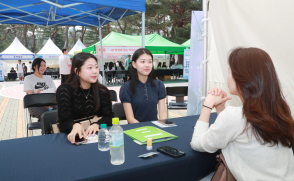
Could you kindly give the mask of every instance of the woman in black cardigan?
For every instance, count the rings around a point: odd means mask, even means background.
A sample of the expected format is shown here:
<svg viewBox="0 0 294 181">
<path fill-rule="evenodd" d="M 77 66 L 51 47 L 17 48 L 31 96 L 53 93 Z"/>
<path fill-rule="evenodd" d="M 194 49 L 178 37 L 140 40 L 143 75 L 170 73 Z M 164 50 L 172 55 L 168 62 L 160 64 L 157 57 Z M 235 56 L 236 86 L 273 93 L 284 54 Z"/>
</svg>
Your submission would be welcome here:
<svg viewBox="0 0 294 181">
<path fill-rule="evenodd" d="M 58 89 L 56 94 L 58 109 L 58 116 L 60 127 L 60 132 L 68 133 L 68 139 L 71 143 L 75 143 L 75 136 L 78 134 L 81 139 L 82 136 L 86 137 L 99 131 L 100 124 L 107 124 L 108 126 L 112 125 L 112 120 L 113 116 L 112 109 L 112 104 L 110 98 L 110 93 L 108 89 L 97 81 L 97 78 L 99 74 L 98 63 L 97 58 L 91 54 L 82 52 L 75 55 L 73 59 L 70 75 L 68 79 L 64 84 L 60 85 Z M 85 131 L 79 122 L 73 120 L 94 116 L 103 117 L 97 122 L 91 123 L 90 127 Z"/>
</svg>

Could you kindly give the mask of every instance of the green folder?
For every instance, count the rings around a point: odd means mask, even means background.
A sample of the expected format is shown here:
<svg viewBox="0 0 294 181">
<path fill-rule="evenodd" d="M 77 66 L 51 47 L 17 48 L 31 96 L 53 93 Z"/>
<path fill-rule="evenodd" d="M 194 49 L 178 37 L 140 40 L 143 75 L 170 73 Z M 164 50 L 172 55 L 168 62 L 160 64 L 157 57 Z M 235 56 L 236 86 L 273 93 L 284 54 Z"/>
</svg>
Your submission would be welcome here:
<svg viewBox="0 0 294 181">
<path fill-rule="evenodd" d="M 162 130 L 153 126 L 143 126 L 145 127 L 141 127 L 129 130 L 124 131 L 125 134 L 129 136 L 137 143 L 141 145 L 146 144 L 147 144 L 147 140 L 148 138 L 152 138 L 152 142 L 154 143 L 166 141 L 178 138 L 178 137 Z"/>
</svg>

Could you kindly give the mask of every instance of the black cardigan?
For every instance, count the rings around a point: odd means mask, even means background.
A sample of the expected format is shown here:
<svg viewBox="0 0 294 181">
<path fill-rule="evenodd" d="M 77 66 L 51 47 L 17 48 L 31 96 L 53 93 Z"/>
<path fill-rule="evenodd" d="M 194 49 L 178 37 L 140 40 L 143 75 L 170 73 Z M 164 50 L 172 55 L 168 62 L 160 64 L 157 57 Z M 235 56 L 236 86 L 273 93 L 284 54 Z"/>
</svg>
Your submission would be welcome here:
<svg viewBox="0 0 294 181">
<path fill-rule="evenodd" d="M 75 123 L 74 120 L 75 120 L 95 115 L 94 114 L 96 105 L 94 95 L 92 88 L 86 90 L 81 88 L 79 88 L 76 90 L 68 84 L 63 84 L 58 87 L 56 94 L 57 103 L 58 109 L 58 118 L 60 131 L 66 133 L 70 133 Z M 111 126 L 112 124 L 113 113 L 112 110 L 112 103 L 110 99 L 110 95 L 103 91 L 99 91 L 100 106 L 97 117 L 103 117 L 96 124 L 107 124 L 107 126 Z M 87 94 L 89 99 L 86 99 Z M 89 96 L 88 93 L 89 91 Z"/>
</svg>

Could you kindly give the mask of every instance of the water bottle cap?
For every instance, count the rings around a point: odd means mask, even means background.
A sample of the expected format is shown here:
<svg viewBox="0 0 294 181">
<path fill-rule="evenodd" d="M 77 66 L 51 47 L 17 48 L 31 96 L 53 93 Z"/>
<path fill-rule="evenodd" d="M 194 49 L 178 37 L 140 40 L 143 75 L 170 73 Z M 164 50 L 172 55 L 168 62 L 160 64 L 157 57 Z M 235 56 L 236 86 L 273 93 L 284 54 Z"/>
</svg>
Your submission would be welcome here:
<svg viewBox="0 0 294 181">
<path fill-rule="evenodd" d="M 112 124 L 119 124 L 119 118 L 112 118 Z"/>
<path fill-rule="evenodd" d="M 102 124 L 101 123 L 100 128 L 106 128 L 108 126 L 106 124 Z"/>
</svg>

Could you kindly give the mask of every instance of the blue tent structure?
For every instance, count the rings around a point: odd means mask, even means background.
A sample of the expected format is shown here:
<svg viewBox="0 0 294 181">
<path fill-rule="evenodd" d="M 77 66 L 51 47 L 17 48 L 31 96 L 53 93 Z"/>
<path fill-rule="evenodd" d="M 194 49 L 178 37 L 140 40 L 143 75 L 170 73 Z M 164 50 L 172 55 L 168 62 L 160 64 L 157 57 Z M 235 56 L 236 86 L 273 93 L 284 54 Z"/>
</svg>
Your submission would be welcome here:
<svg viewBox="0 0 294 181">
<path fill-rule="evenodd" d="M 101 26 L 102 26 L 110 22 L 113 22 L 127 16 L 143 12 L 145 12 L 145 0 L 93 0 L 45 0 L 0 0 L 0 23 L 5 24 L 32 24 L 49 27 L 54 25 L 89 26 L 99 26 L 99 17 L 101 20 Z"/>
<path fill-rule="evenodd" d="M 59 25 L 66 26 L 64 25 L 89 26 L 99 27 L 100 45 L 102 50 L 102 38 L 101 27 L 110 22 L 114 22 L 120 20 L 121 18 L 135 14 L 142 13 L 142 47 L 145 47 L 145 22 L 146 0 L 0 0 L 0 23 L 5 24 L 30 24 L 48 27 Z M 105 73 L 103 70 L 103 76 L 104 80 L 103 82 L 105 85 Z M 104 65 L 103 60 L 103 53 L 102 56 L 102 65 Z"/>
<path fill-rule="evenodd" d="M 101 26 L 102 26 L 110 22 L 115 22 L 124 17 L 140 13 L 142 13 L 142 47 L 145 47 L 145 22 L 146 0 L 0 0 L 0 23 L 5 24 L 31 24 L 45 27 L 49 27 L 57 25 L 82 26 L 90 26 L 99 27 L 100 40 L 102 40 L 101 32 Z M 103 64 L 103 53 L 102 56 L 102 66 Z M 102 48 L 102 41 L 101 41 L 101 50 Z M 104 70 L 103 73 L 103 78 L 104 77 Z"/>
</svg>

